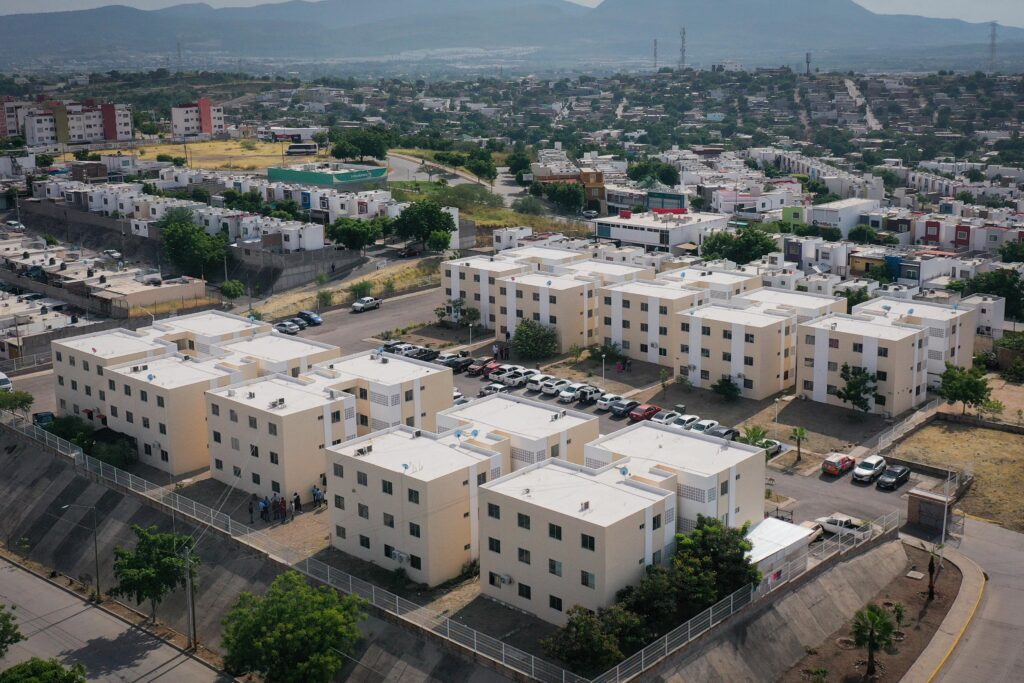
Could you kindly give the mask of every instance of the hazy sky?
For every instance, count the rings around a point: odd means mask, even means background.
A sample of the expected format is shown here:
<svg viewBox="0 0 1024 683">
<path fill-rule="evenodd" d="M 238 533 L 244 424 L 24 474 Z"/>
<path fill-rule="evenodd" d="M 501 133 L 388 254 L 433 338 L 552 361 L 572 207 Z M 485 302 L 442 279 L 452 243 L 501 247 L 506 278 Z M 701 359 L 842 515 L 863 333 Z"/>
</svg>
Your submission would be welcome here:
<svg viewBox="0 0 1024 683">
<path fill-rule="evenodd" d="M 970 21 L 998 21 L 1003 24 L 1024 27 L 1024 0 L 854 0 L 867 8 L 878 12 L 916 14 L 927 16 L 958 18 Z M 117 4 L 127 5 L 147 9 L 151 9 L 180 4 L 187 0 L 0 0 L 0 14 L 70 10 Z M 204 0 L 213 7 L 248 6 L 282 1 L 278 0 Z M 601 0 L 570 0 L 579 4 L 593 6 L 599 4 Z M 787 0 L 769 0 L 783 3 Z"/>
</svg>

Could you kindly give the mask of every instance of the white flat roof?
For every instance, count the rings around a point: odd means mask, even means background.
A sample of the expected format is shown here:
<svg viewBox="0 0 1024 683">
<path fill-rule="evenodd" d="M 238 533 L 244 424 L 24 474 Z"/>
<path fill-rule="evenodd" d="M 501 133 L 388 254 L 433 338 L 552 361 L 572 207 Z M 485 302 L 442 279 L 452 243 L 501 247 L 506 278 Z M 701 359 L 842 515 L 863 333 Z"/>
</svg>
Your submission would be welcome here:
<svg viewBox="0 0 1024 683">
<path fill-rule="evenodd" d="M 969 309 L 955 309 L 951 306 L 947 306 L 918 300 L 905 300 L 889 298 L 880 298 L 867 301 L 857 307 L 855 312 L 869 313 L 881 316 L 889 315 L 895 317 L 909 315 L 935 320 L 951 321 L 967 313 Z M 890 307 L 887 312 L 883 306 Z"/>
<path fill-rule="evenodd" d="M 903 324 L 893 319 L 874 316 L 850 316 L 835 314 L 830 314 L 804 324 L 814 329 L 827 330 L 894 341 L 899 341 L 918 334 L 922 329 Z"/>
<path fill-rule="evenodd" d="M 837 297 L 765 287 L 745 292 L 737 298 L 780 306 L 787 306 L 795 308 L 807 308 L 826 309 L 837 301 L 841 301 L 842 297 Z"/>
<path fill-rule="evenodd" d="M 583 280 L 577 279 L 568 275 L 558 275 L 547 273 L 531 273 L 509 276 L 509 281 L 513 280 L 518 285 L 541 287 L 545 287 L 557 290 L 566 290 L 581 287 L 587 284 L 593 285 L 594 283 Z"/>
<path fill-rule="evenodd" d="M 568 261 L 578 260 L 584 257 L 583 253 L 559 249 L 549 248 L 539 246 L 526 246 L 502 251 L 501 255 L 505 258 L 521 259 L 528 258 L 536 258 L 545 260 Z"/>
<path fill-rule="evenodd" d="M 713 476 L 752 457 L 763 457 L 761 449 L 743 444 L 645 422 L 621 430 L 591 443 L 590 447 L 597 447 L 622 457 L 659 464 L 705 476 Z M 633 475 L 644 476 L 644 471 L 631 471 Z"/>
<path fill-rule="evenodd" d="M 208 311 L 194 314 L 164 319 L 157 322 L 153 329 L 158 336 L 163 333 L 176 330 L 187 332 L 203 337 L 213 337 L 231 334 L 235 334 L 269 328 L 268 324 L 229 314 L 212 311 Z"/>
<path fill-rule="evenodd" d="M 649 272 L 649 268 L 635 266 L 631 265 L 598 260 L 588 260 L 586 261 L 578 262 L 567 264 L 562 267 L 568 270 L 584 274 L 589 273 L 602 274 L 616 276 L 625 276 Z"/>
<path fill-rule="evenodd" d="M 736 284 L 755 278 L 760 279 L 759 274 L 701 270 L 700 268 L 684 268 L 664 272 L 657 278 L 675 281 L 716 283 L 729 285 Z"/>
<path fill-rule="evenodd" d="M 553 434 L 565 431 L 596 418 L 588 415 L 584 417 L 567 410 L 565 416 L 552 421 L 552 415 L 560 414 L 562 409 L 541 403 L 521 399 L 517 400 L 501 395 L 494 395 L 448 409 L 443 414 L 475 424 L 483 425 L 496 429 L 530 438 L 545 438 Z"/>
<path fill-rule="evenodd" d="M 442 436 L 436 439 L 428 435 L 415 437 L 413 430 L 397 429 L 371 435 L 367 438 L 356 439 L 330 448 L 334 452 L 419 480 L 429 481 L 469 467 L 487 460 L 492 456 L 467 447 L 463 441 L 453 435 Z M 372 450 L 364 455 L 356 455 L 357 450 L 372 445 Z"/>
<path fill-rule="evenodd" d="M 681 312 L 680 315 L 688 316 L 701 320 L 711 320 L 729 323 L 740 324 L 749 327 L 766 327 L 786 321 L 786 317 L 766 313 L 760 308 L 736 308 L 712 303 L 693 309 Z"/>
<path fill-rule="evenodd" d="M 280 375 L 270 375 L 264 377 L 208 391 L 210 395 L 253 408 L 277 414 L 289 414 L 326 406 L 342 399 L 342 392 L 338 393 L 338 398 L 332 398 L 322 385 L 317 383 L 306 384 L 300 380 Z M 270 407 L 271 403 L 283 398 L 284 404 L 277 407 Z"/>
<path fill-rule="evenodd" d="M 169 351 L 169 346 L 157 342 L 150 338 L 120 329 L 116 329 L 67 339 L 55 340 L 55 342 L 68 348 L 90 353 L 103 358 L 119 358 L 129 354 L 144 353 L 151 351 Z"/>
<path fill-rule="evenodd" d="M 618 291 L 625 293 L 656 297 L 666 299 L 678 299 L 686 297 L 701 295 L 705 290 L 691 288 L 684 283 L 676 282 L 662 282 L 647 280 L 637 280 L 606 285 L 603 289 Z"/>
<path fill-rule="evenodd" d="M 198 359 L 193 357 L 186 361 L 182 355 L 175 355 L 144 361 L 135 361 L 113 368 L 107 368 L 106 372 L 114 372 L 162 388 L 176 388 L 199 383 L 205 383 L 229 376 L 229 372 L 216 366 L 224 360 L 219 358 L 208 358 Z M 131 370 L 135 367 L 141 368 L 136 373 Z"/>
<path fill-rule="evenodd" d="M 338 351 L 337 347 L 288 336 L 275 332 L 271 333 L 224 343 L 219 346 L 226 351 L 277 362 L 306 357 L 332 350 Z"/>
<path fill-rule="evenodd" d="M 609 223 L 614 225 L 653 228 L 661 230 L 668 230 L 674 228 L 714 222 L 726 222 L 729 218 L 723 214 L 701 213 L 671 214 L 672 218 L 668 220 L 661 219 L 659 214 L 649 213 L 635 213 L 629 218 L 624 218 L 617 216 L 602 217 L 595 220 L 599 223 Z"/>
<path fill-rule="evenodd" d="M 339 381 L 353 377 L 387 385 L 398 384 L 443 372 L 451 373 L 451 369 L 389 354 L 378 354 L 374 352 L 363 353 L 320 363 L 321 367 L 330 368 L 339 373 Z M 375 360 L 370 356 L 376 356 Z"/>
<path fill-rule="evenodd" d="M 454 266 L 474 268 L 475 269 L 493 272 L 506 272 L 515 270 L 517 271 L 530 266 L 515 261 L 498 258 L 493 259 L 481 256 L 476 256 L 463 259 L 454 260 L 449 263 Z"/>
<path fill-rule="evenodd" d="M 747 532 L 746 538 L 753 546 L 749 554 L 750 561 L 755 563 L 798 544 L 808 544 L 807 538 L 814 532 L 809 528 L 797 525 L 771 517 L 767 517 Z"/>
<path fill-rule="evenodd" d="M 668 490 L 656 491 L 631 484 L 614 466 L 600 472 L 583 468 L 573 467 L 556 460 L 549 460 L 513 473 L 483 486 L 503 495 L 600 526 L 608 526 L 645 509 L 674 494 Z M 613 554 L 617 550 L 609 547 L 604 550 Z"/>
</svg>

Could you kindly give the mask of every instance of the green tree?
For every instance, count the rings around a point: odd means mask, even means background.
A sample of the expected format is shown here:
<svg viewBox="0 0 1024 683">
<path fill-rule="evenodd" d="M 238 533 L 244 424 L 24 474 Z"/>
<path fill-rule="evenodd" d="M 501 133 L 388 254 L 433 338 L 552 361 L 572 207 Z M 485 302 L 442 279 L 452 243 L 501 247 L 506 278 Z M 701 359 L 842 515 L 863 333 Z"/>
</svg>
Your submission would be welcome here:
<svg viewBox="0 0 1024 683">
<path fill-rule="evenodd" d="M 1012 241 L 1004 244 L 999 250 L 1000 257 L 1002 261 L 1007 263 L 1024 262 L 1024 242 L 1018 241 Z"/>
<path fill-rule="evenodd" d="M 666 368 L 661 368 L 659 372 L 659 380 L 662 390 L 663 394 L 667 392 L 668 383 L 672 376 L 670 370 Z"/>
<path fill-rule="evenodd" d="M 192 189 L 190 195 L 193 201 L 205 203 L 209 204 L 211 200 L 211 193 L 204 187 L 197 186 Z"/>
<path fill-rule="evenodd" d="M 49 167 L 53 165 L 55 160 L 53 156 L 48 154 L 36 154 L 35 156 L 36 166 L 44 168 Z"/>
<path fill-rule="evenodd" d="M 567 623 L 552 636 L 541 643 L 543 651 L 549 656 L 562 661 L 572 670 L 589 677 L 609 669 L 624 658 L 616 636 L 608 631 L 596 613 L 580 605 L 576 605 L 567 610 Z"/>
<path fill-rule="evenodd" d="M 710 260 L 724 258 L 742 265 L 759 259 L 764 255 L 777 250 L 777 246 L 772 236 L 756 227 L 752 226 L 741 229 L 734 233 L 725 231 L 715 232 L 708 236 L 702 243 L 700 253 L 706 259 Z"/>
<path fill-rule="evenodd" d="M 316 298 L 318 309 L 322 308 L 326 308 L 332 305 L 333 301 L 333 293 L 328 290 L 319 290 L 316 294 Z"/>
<path fill-rule="evenodd" d="M 851 629 L 851 634 L 857 646 L 865 648 L 868 654 L 867 665 L 865 675 L 870 678 L 876 674 L 876 666 L 875 655 L 878 650 L 890 648 L 894 644 L 895 628 L 892 618 L 886 610 L 877 604 L 870 604 L 865 608 L 857 611 L 854 617 Z"/>
<path fill-rule="evenodd" d="M 768 432 L 763 427 L 756 425 L 745 426 L 743 435 L 738 439 L 744 443 L 754 446 L 760 446 L 768 437 Z"/>
<path fill-rule="evenodd" d="M 379 226 L 371 222 L 347 217 L 341 217 L 328 227 L 327 235 L 332 241 L 342 244 L 348 249 L 362 252 L 368 246 L 376 242 L 380 237 Z"/>
<path fill-rule="evenodd" d="M 679 624 L 678 607 L 679 597 L 678 593 L 680 586 L 674 571 L 661 565 L 649 565 L 637 586 L 629 586 L 619 591 L 616 598 L 627 609 L 641 616 L 656 635 L 667 632 Z"/>
<path fill-rule="evenodd" d="M 514 151 L 505 158 L 511 175 L 515 175 L 522 173 L 529 172 L 531 168 L 531 162 L 529 157 L 524 151 Z"/>
<path fill-rule="evenodd" d="M 427 239 L 425 245 L 428 250 L 435 252 L 443 252 L 450 248 L 451 238 L 451 232 L 443 231 L 435 231 L 430 234 Z"/>
<path fill-rule="evenodd" d="M 741 394 L 741 389 L 731 377 L 724 376 L 711 386 L 711 390 L 720 396 L 724 400 L 728 402 L 732 402 L 738 399 Z"/>
<path fill-rule="evenodd" d="M 802 458 L 802 443 L 808 438 L 809 434 L 807 429 L 801 426 L 793 428 L 790 434 L 791 439 L 796 442 L 797 448 L 797 453 L 796 462 L 801 462 Z"/>
<path fill-rule="evenodd" d="M 654 636 L 647 625 L 646 620 L 620 603 L 616 603 L 606 608 L 598 609 L 598 618 L 601 622 L 603 630 L 614 638 L 623 657 L 628 657 L 642 649 Z"/>
<path fill-rule="evenodd" d="M 577 213 L 583 208 L 586 199 L 583 186 L 578 183 L 562 182 L 556 182 L 543 185 L 543 191 L 546 198 L 566 213 Z"/>
<path fill-rule="evenodd" d="M 461 311 L 460 322 L 466 325 L 475 325 L 479 323 L 481 316 L 480 310 L 473 307 L 466 307 Z"/>
<path fill-rule="evenodd" d="M 533 196 L 526 196 L 513 201 L 511 207 L 516 212 L 529 215 L 543 215 L 546 210 L 544 205 L 540 200 Z"/>
<path fill-rule="evenodd" d="M 885 266 L 881 265 L 871 265 L 865 270 L 864 277 L 867 279 L 875 280 L 881 284 L 887 284 L 893 281 L 891 274 Z"/>
<path fill-rule="evenodd" d="M 360 152 L 358 147 L 348 140 L 341 140 L 333 145 L 331 149 L 331 156 L 337 159 L 352 159 L 358 157 Z"/>
<path fill-rule="evenodd" d="M 210 235 L 200 226 L 195 223 L 192 212 L 185 208 L 172 208 L 155 224 L 160 232 L 163 251 L 168 260 L 186 274 L 196 276 L 204 276 L 207 271 L 213 272 L 216 267 L 221 265 L 227 254 L 227 239 L 223 234 Z"/>
<path fill-rule="evenodd" d="M 535 180 L 529 185 L 529 192 L 530 196 L 537 197 L 542 197 L 545 193 L 544 189 L 545 185 Z"/>
<path fill-rule="evenodd" d="M 468 171 L 482 180 L 493 183 L 497 176 L 497 169 L 492 159 L 470 159 L 465 166 Z"/>
<path fill-rule="evenodd" d="M 705 201 L 703 197 L 698 195 L 692 198 L 689 202 L 690 207 L 693 211 L 700 212 L 704 207 Z"/>
<path fill-rule="evenodd" d="M 69 667 L 64 665 L 56 659 L 42 659 L 34 657 L 28 660 L 10 667 L 0 673 L 0 683 L 87 683 L 86 668 L 82 664 L 77 663 Z"/>
<path fill-rule="evenodd" d="M 195 579 L 200 559 L 194 551 L 194 538 L 186 535 L 159 532 L 155 526 L 146 528 L 133 524 L 132 529 L 137 539 L 135 548 L 130 550 L 120 546 L 115 547 L 113 573 L 118 583 L 110 592 L 113 596 L 133 598 L 138 605 L 148 600 L 151 607 L 151 617 L 155 622 L 157 606 L 168 593 L 176 588 L 185 586 L 188 573 Z"/>
<path fill-rule="evenodd" d="M 972 278 L 961 283 L 951 283 L 950 288 L 956 291 L 960 291 L 966 296 L 972 294 L 987 294 L 1002 297 L 1006 300 L 1005 307 L 1005 314 L 1008 319 L 1019 320 L 1024 319 L 1024 281 L 1018 271 L 1011 269 L 999 269 L 994 271 L 979 274 Z"/>
<path fill-rule="evenodd" d="M 245 294 L 245 286 L 240 280 L 228 280 L 221 284 L 221 292 L 224 297 L 230 300 L 233 300 L 239 298 Z"/>
<path fill-rule="evenodd" d="M 526 360 L 539 360 L 548 358 L 556 354 L 558 350 L 557 331 L 553 328 L 547 327 L 534 320 L 526 319 L 518 324 L 511 340 L 511 346 L 519 358 Z"/>
<path fill-rule="evenodd" d="M 30 392 L 18 390 L 10 391 L 0 392 L 0 411 L 6 411 L 25 414 L 30 410 L 34 402 L 34 395 Z"/>
<path fill-rule="evenodd" d="M 381 282 L 381 293 L 382 297 L 389 297 L 395 294 L 396 286 L 393 278 L 387 278 Z"/>
<path fill-rule="evenodd" d="M 676 534 L 677 545 L 674 560 L 675 566 L 683 565 L 692 575 L 685 577 L 685 585 L 681 583 L 678 598 L 689 603 L 696 594 L 703 598 L 693 606 L 696 614 L 712 604 L 745 586 L 760 583 L 761 576 L 755 565 L 750 562 L 748 554 L 753 546 L 745 537 L 750 525 L 746 523 L 740 527 L 730 527 L 717 518 L 699 515 L 695 529 L 688 535 Z M 687 592 L 695 588 L 697 593 Z"/>
<path fill-rule="evenodd" d="M 8 608 L 5 604 L 0 603 L 0 658 L 4 657 L 11 646 L 24 640 L 24 636 L 20 630 L 14 614 L 15 607 Z"/>
<path fill-rule="evenodd" d="M 938 394 L 951 403 L 961 402 L 963 407 L 962 411 L 965 415 L 968 406 L 979 407 L 989 400 L 991 392 L 984 369 L 979 367 L 963 368 L 947 362 L 946 368 L 941 377 L 941 384 Z"/>
<path fill-rule="evenodd" d="M 59 240 L 53 235 L 49 233 L 44 233 L 43 238 L 47 246 L 55 246 L 59 244 Z"/>
<path fill-rule="evenodd" d="M 847 301 L 847 312 L 852 313 L 854 306 L 858 305 L 867 301 L 871 298 L 866 287 L 859 288 L 849 288 L 843 293 Z"/>
<path fill-rule="evenodd" d="M 432 234 L 438 232 L 444 232 L 450 234 L 457 229 L 453 217 L 442 209 L 439 204 L 431 200 L 420 200 L 413 203 L 403 210 L 394 223 L 395 233 L 402 239 L 421 242 L 425 244 Z"/>
<path fill-rule="evenodd" d="M 836 397 L 866 414 L 871 410 L 871 401 L 875 393 L 877 385 L 877 376 L 861 367 L 852 366 L 845 362 L 841 368 L 840 375 L 845 384 L 835 392 Z"/>
<path fill-rule="evenodd" d="M 348 289 L 351 294 L 352 294 L 353 298 L 358 299 L 364 297 L 369 296 L 373 286 L 371 282 L 364 280 L 353 283 Z"/>
<path fill-rule="evenodd" d="M 299 572 L 289 571 L 275 578 L 264 597 L 243 592 L 223 621 L 224 630 L 222 644 L 226 652 L 225 668 L 234 673 L 256 672 L 262 675 L 268 683 L 326 683 L 334 678 L 362 638 L 357 624 L 367 618 L 364 600 L 354 595 L 342 597 L 334 590 L 325 586 L 313 587 Z"/>
<path fill-rule="evenodd" d="M 970 192 L 965 190 L 959 192 L 955 195 L 955 199 L 966 204 L 975 204 L 975 196 Z"/>
<path fill-rule="evenodd" d="M 878 243 L 878 235 L 876 231 L 866 224 L 860 224 L 850 230 L 848 234 L 848 240 L 861 243 Z"/>
</svg>

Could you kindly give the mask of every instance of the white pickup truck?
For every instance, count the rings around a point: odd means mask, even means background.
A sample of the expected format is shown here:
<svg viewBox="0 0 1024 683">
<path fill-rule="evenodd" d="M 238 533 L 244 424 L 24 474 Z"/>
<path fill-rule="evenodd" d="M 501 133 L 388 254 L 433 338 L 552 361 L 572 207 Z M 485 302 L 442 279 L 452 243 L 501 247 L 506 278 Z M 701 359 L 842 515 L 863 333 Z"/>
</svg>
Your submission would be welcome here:
<svg viewBox="0 0 1024 683">
<path fill-rule="evenodd" d="M 352 305 L 352 311 L 357 312 L 361 312 L 374 309 L 379 309 L 382 303 L 381 299 L 367 296 L 368 297 L 363 297 L 355 301 Z"/>
</svg>

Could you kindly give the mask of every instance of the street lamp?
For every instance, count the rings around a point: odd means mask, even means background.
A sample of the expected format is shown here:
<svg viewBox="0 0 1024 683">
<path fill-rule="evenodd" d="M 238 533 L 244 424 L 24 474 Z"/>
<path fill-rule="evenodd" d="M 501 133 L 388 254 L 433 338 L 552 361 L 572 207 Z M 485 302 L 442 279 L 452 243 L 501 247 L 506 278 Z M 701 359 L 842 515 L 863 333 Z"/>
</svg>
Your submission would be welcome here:
<svg viewBox="0 0 1024 683">
<path fill-rule="evenodd" d="M 602 353 L 601 357 L 602 361 L 602 382 L 604 385 L 605 381 L 605 362 L 606 354 Z"/>
<path fill-rule="evenodd" d="M 778 435 L 778 416 L 780 401 L 781 399 L 777 397 L 774 399 L 775 415 L 774 419 L 776 435 Z"/>
<path fill-rule="evenodd" d="M 95 575 L 95 594 L 97 602 L 101 602 L 100 573 L 98 547 L 98 534 L 97 511 L 95 506 L 88 506 L 76 504 L 69 504 L 61 507 L 62 511 L 72 508 L 89 509 L 92 513 L 92 520 L 94 547 Z"/>
<path fill-rule="evenodd" d="M 471 352 L 472 348 L 472 336 L 473 324 L 472 322 L 468 324 L 469 332 L 469 349 Z"/>
</svg>

